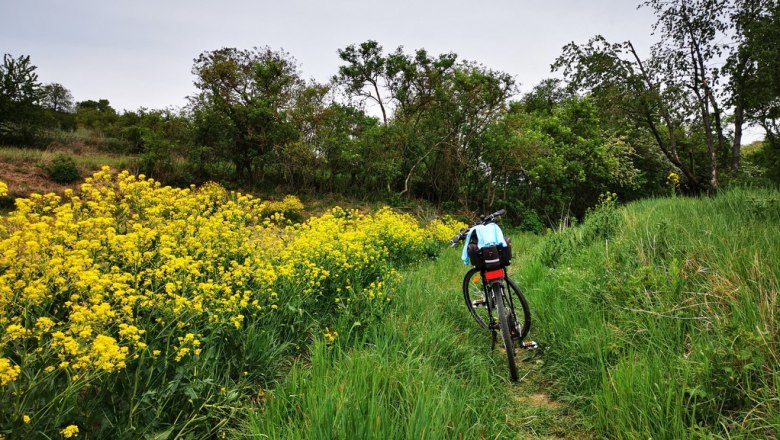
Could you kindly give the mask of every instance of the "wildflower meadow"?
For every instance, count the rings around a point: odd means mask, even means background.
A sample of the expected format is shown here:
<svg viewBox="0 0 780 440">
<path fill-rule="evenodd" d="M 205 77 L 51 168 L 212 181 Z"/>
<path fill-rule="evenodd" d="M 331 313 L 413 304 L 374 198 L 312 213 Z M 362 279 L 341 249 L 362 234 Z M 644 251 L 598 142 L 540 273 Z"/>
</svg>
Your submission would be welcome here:
<svg viewBox="0 0 780 440">
<path fill-rule="evenodd" d="M 0 220 L 0 439 L 30 435 L 51 438 L 116 438 L 212 436 L 223 434 L 245 407 L 259 404 L 268 388 L 315 338 L 331 343 L 382 317 L 399 277 L 398 268 L 435 255 L 462 225 L 451 220 L 435 220 L 422 228 L 413 217 L 385 208 L 369 214 L 337 208 L 299 223 L 304 205 L 291 195 L 276 203 L 228 190 L 214 183 L 180 190 L 129 172 L 113 173 L 105 166 L 77 189 L 16 200 L 16 208 Z M 0 181 L 0 196 L 8 187 Z"/>
</svg>

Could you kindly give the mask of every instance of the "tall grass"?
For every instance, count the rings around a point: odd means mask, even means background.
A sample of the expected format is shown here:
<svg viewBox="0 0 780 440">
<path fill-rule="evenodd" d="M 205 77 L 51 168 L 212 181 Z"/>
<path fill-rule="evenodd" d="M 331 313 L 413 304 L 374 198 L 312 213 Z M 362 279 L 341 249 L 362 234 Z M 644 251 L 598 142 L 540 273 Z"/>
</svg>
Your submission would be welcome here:
<svg viewBox="0 0 780 440">
<path fill-rule="evenodd" d="M 614 438 L 684 438 L 706 436 L 730 438 L 780 437 L 780 357 L 780 341 L 776 319 L 780 281 L 780 195 L 777 191 L 734 189 L 714 198 L 645 200 L 619 209 L 609 208 L 588 218 L 581 227 L 551 236 L 540 246 L 537 261 L 522 268 L 523 280 L 530 288 L 529 299 L 535 306 L 535 334 L 546 348 L 547 373 L 558 397 L 579 403 L 597 431 Z M 607 222 L 618 227 L 603 227 Z"/>
<path fill-rule="evenodd" d="M 525 377 L 517 386 L 509 383 L 504 354 L 498 348 L 491 353 L 489 336 L 481 331 L 471 319 L 464 305 L 460 288 L 465 269 L 454 250 L 441 256 L 439 261 L 427 264 L 405 275 L 391 310 L 381 322 L 361 332 L 352 332 L 349 326 L 341 326 L 337 339 L 330 345 L 323 338 L 315 344 L 310 359 L 297 365 L 289 376 L 277 388 L 263 393 L 262 404 L 250 418 L 245 435 L 254 438 L 318 439 L 377 438 L 513 438 L 535 434 L 563 434 L 567 428 L 577 433 L 574 421 L 561 416 L 563 410 L 546 408 L 518 403 L 517 396 L 539 388 L 535 382 L 540 364 L 528 358 L 520 366 Z M 516 239 L 515 248 L 522 249 L 522 239 Z"/>
</svg>

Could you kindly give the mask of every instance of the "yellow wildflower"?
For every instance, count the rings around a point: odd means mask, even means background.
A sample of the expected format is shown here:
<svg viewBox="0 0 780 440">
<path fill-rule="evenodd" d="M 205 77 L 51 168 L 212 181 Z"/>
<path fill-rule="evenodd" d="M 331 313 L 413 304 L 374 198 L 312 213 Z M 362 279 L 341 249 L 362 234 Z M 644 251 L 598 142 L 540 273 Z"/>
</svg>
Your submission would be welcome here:
<svg viewBox="0 0 780 440">
<path fill-rule="evenodd" d="M 330 330 L 327 326 L 323 332 L 323 333 L 325 337 L 328 344 L 333 344 L 338 336 L 338 332 L 334 330 Z"/>
<path fill-rule="evenodd" d="M 6 327 L 6 336 L 10 342 L 11 341 L 24 338 L 31 332 L 22 326 L 17 324 L 11 324 Z"/>
<path fill-rule="evenodd" d="M 79 430 L 78 426 L 74 425 L 70 425 L 60 431 L 61 434 L 66 438 L 70 438 L 78 435 L 79 431 Z"/>
<path fill-rule="evenodd" d="M 20 373 L 20 367 L 17 365 L 12 365 L 10 360 L 6 358 L 0 357 L 0 387 L 14 381 L 18 377 Z"/>
</svg>

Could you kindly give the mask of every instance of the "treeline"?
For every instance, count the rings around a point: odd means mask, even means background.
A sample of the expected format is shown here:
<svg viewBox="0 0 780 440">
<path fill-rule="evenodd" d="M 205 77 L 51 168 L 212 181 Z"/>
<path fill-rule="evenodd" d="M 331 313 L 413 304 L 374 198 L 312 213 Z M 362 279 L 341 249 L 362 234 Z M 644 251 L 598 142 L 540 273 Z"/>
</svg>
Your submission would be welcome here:
<svg viewBox="0 0 780 440">
<path fill-rule="evenodd" d="M 192 68 L 196 90 L 183 110 L 141 110 L 117 114 L 107 100 L 77 102 L 60 84 L 39 85 L 29 58 L 6 55 L 0 74 L 0 143 L 46 146 L 68 131 L 89 132 L 109 149 L 139 155 L 143 172 L 174 184 L 215 180 L 242 187 L 337 193 L 352 197 L 398 200 L 407 197 L 426 199 L 446 209 L 484 212 L 494 207 L 505 207 L 529 229 L 539 229 L 570 215 L 580 217 L 607 193 L 628 200 L 674 191 L 689 194 L 713 193 L 726 182 L 780 180 L 780 14 L 777 0 L 652 0 L 641 5 L 652 9 L 658 18 L 654 30 L 659 39 L 644 59 L 630 42 L 612 43 L 598 36 L 585 44 L 569 43 L 552 67 L 564 73 L 565 81 L 545 80 L 521 96 L 513 76 L 460 58 L 454 53 L 432 54 L 422 49 L 385 51 L 378 42 L 368 41 L 338 50 L 341 62 L 329 83 L 306 82 L 293 56 L 283 50 L 223 48 L 199 54 Z M 741 155 L 742 128 L 749 125 L 762 127 L 767 136 L 762 147 L 747 163 Z"/>
</svg>

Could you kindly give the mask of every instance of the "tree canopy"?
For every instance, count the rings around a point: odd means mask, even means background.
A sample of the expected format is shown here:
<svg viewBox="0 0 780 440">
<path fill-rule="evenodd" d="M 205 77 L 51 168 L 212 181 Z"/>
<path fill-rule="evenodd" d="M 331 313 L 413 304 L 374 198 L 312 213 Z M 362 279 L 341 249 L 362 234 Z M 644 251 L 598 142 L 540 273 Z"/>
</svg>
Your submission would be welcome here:
<svg viewBox="0 0 780 440">
<path fill-rule="evenodd" d="M 692 194 L 713 193 L 732 182 L 753 181 L 765 177 L 780 183 L 780 10 L 777 0 L 646 0 L 639 6 L 651 10 L 657 19 L 651 30 L 658 40 L 649 48 L 637 48 L 631 41 L 613 42 L 597 34 L 587 41 L 567 43 L 551 67 L 563 73 L 563 79 L 545 79 L 521 96 L 514 77 L 449 52 L 436 54 L 422 48 L 388 50 L 372 39 L 338 48 L 339 64 L 328 83 L 305 80 L 296 59 L 283 49 L 226 47 L 203 52 L 193 60 L 194 93 L 185 109 L 115 111 L 106 98 L 76 101 L 68 89 L 58 83 L 40 84 L 29 56 L 14 57 L 6 54 L 0 70 L 0 140 L 10 144 L 46 146 L 52 129 L 75 130 L 110 149 L 139 155 L 144 171 L 177 183 L 217 180 L 238 186 L 273 191 L 284 188 L 302 192 L 333 192 L 354 197 L 381 199 L 402 205 L 407 198 L 424 199 L 446 209 L 474 213 L 503 207 L 531 230 L 554 224 L 563 218 L 582 216 L 608 194 L 627 200 L 673 192 Z M 750 166 L 742 166 L 742 132 L 746 126 L 762 127 L 767 136 L 762 148 L 750 157 Z"/>
</svg>

